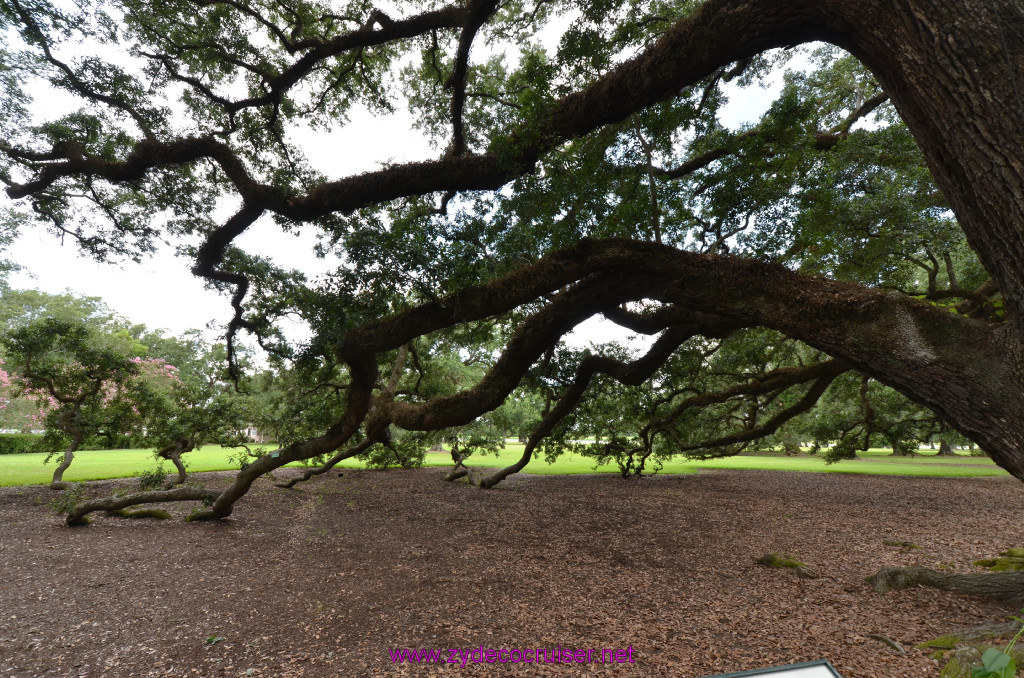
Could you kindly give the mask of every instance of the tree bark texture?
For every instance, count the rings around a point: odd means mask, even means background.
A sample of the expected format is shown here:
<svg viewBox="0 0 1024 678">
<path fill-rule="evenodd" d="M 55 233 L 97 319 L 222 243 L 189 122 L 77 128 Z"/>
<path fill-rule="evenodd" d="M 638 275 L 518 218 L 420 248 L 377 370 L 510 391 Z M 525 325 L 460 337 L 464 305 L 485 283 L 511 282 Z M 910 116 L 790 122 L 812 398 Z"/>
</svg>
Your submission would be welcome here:
<svg viewBox="0 0 1024 678">
<path fill-rule="evenodd" d="M 142 492 L 119 496 L 105 497 L 84 502 L 68 513 L 66 520 L 67 526 L 79 526 L 87 524 L 87 517 L 90 513 L 101 510 L 114 511 L 136 505 L 174 501 L 212 501 L 218 498 L 221 493 L 217 491 L 203 488 L 183 487 L 173 489 Z"/>
<path fill-rule="evenodd" d="M 78 431 L 72 433 L 72 438 L 64 452 L 58 465 L 55 469 L 50 485 L 50 490 L 64 490 L 71 487 L 70 483 L 63 481 L 63 474 L 71 465 L 74 459 L 74 454 L 81 445 L 84 439 L 84 434 Z"/>
<path fill-rule="evenodd" d="M 886 567 L 866 579 L 878 593 L 909 588 L 916 586 L 928 586 L 942 590 L 1013 602 L 1019 604 L 1024 601 L 1024 572 L 1003 572 L 972 574 L 963 574 L 947 573 L 921 567 Z"/>
</svg>

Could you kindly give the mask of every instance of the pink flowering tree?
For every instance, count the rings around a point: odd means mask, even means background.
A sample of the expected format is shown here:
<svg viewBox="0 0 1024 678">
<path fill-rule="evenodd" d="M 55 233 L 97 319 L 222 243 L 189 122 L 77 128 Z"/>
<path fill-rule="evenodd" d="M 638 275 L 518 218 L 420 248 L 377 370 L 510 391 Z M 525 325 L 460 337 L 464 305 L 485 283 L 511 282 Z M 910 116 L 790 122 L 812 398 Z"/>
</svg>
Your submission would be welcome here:
<svg viewBox="0 0 1024 678">
<path fill-rule="evenodd" d="M 0 429 L 11 430 L 24 433 L 43 428 L 42 422 L 46 413 L 46 405 L 52 404 L 50 398 L 44 394 L 36 394 L 30 389 L 25 387 L 17 373 L 11 373 L 6 370 L 4 361 L 0 358 Z"/>
</svg>

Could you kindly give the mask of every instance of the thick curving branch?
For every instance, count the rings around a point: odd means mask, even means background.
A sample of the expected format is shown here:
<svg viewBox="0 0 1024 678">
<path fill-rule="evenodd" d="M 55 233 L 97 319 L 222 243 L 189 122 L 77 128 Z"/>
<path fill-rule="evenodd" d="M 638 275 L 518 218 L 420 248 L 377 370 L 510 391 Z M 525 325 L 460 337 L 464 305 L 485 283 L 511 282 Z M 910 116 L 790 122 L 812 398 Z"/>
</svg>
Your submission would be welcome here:
<svg viewBox="0 0 1024 678">
<path fill-rule="evenodd" d="M 191 521 L 219 520 L 231 515 L 235 503 L 244 496 L 257 479 L 293 461 L 298 461 L 331 452 L 343 445 L 353 436 L 366 416 L 371 403 L 371 394 L 377 374 L 376 364 L 372 357 L 365 354 L 351 354 L 346 356 L 352 380 L 347 393 L 346 409 L 342 417 L 322 435 L 264 455 L 238 472 L 230 486 L 224 492 L 205 488 L 185 487 L 90 500 L 81 504 L 68 514 L 66 525 L 75 526 L 87 524 L 87 515 L 98 510 L 116 510 L 133 505 L 174 501 L 202 501 L 209 505 L 209 509 L 193 512 L 187 519 Z"/>
<path fill-rule="evenodd" d="M 451 118 L 453 129 L 453 137 L 450 154 L 456 156 L 464 154 L 466 149 L 463 122 L 463 113 L 466 95 L 466 82 L 468 71 L 469 55 L 472 44 L 478 32 L 497 8 L 498 0 L 471 0 L 468 6 L 467 18 L 461 33 L 453 70 L 444 86 L 452 90 L 451 111 Z"/>
<path fill-rule="evenodd" d="M 195 444 L 185 437 L 181 437 L 172 443 L 157 451 L 156 456 L 171 461 L 177 472 L 176 477 L 165 484 L 163 490 L 169 490 L 176 486 L 185 484 L 187 476 L 187 470 L 181 458 L 183 454 L 188 452 L 195 448 Z"/>
<path fill-rule="evenodd" d="M 498 407 L 515 388 L 533 363 L 577 325 L 609 305 L 640 298 L 658 286 L 659 282 L 643 274 L 624 275 L 610 272 L 603 275 L 587 278 L 559 295 L 547 306 L 522 323 L 498 359 L 481 380 L 472 388 L 420 404 L 395 402 L 381 408 L 384 415 L 397 426 L 410 430 L 433 430 L 466 424 L 482 414 Z"/>
<path fill-rule="evenodd" d="M 399 349 L 388 382 L 382 391 L 374 400 L 366 417 L 371 423 L 365 439 L 352 447 L 340 450 L 332 457 L 318 467 L 307 469 L 300 475 L 276 486 L 287 489 L 293 487 L 298 483 L 307 481 L 316 476 L 326 473 L 343 460 L 356 456 L 377 443 L 389 444 L 390 439 L 389 432 L 390 422 L 376 414 L 382 404 L 394 399 L 396 390 L 411 349 L 411 344 L 406 344 Z"/>
<path fill-rule="evenodd" d="M 763 22 L 748 14 L 749 8 L 730 1 L 710 2 L 693 16 L 677 23 L 660 41 L 639 56 L 628 61 L 584 89 L 557 102 L 537 120 L 528 121 L 502 138 L 503 152 L 407 164 L 323 184 L 303 196 L 289 194 L 254 182 L 228 147 L 210 136 L 162 142 L 140 142 L 125 161 L 115 162 L 86 156 L 69 144 L 65 162 L 44 165 L 35 180 L 8 188 L 8 194 L 16 199 L 46 188 L 60 177 L 95 175 L 116 183 L 137 180 L 154 167 L 211 158 L 220 164 L 246 201 L 298 221 L 314 220 L 334 212 L 346 212 L 398 198 L 435 192 L 496 189 L 530 169 L 542 153 L 608 123 L 620 122 L 631 114 L 672 95 L 724 66 L 774 46 L 827 37 L 830 29 L 803 15 L 784 20 L 779 17 Z M 364 44 L 358 30 L 313 49 L 274 84 L 278 88 L 297 83 L 327 51 L 329 56 Z M 237 103 L 246 106 L 272 105 L 274 93 Z M 460 8 L 437 10 L 450 21 L 457 14 L 459 27 L 466 21 Z"/>
<path fill-rule="evenodd" d="M 343 417 L 321 436 L 294 444 L 273 454 L 266 454 L 239 471 L 230 487 L 218 496 L 208 511 L 197 514 L 192 518 L 198 520 L 222 519 L 232 514 L 234 504 L 246 494 L 253 483 L 260 477 L 294 461 L 299 461 L 331 452 L 343 445 L 355 434 L 370 408 L 372 391 L 377 375 L 376 363 L 372 356 L 365 353 L 354 353 L 346 356 L 351 376 L 351 383 L 347 392 L 346 410 Z"/>
<path fill-rule="evenodd" d="M 957 44 L 973 44 L 982 49 L 999 42 L 1003 33 L 1024 34 L 1024 16 L 1007 10 L 998 25 L 976 21 L 971 6 L 944 0 L 924 0 L 919 12 L 879 0 L 851 4 L 834 0 L 711 0 L 668 29 L 654 44 L 581 90 L 552 103 L 531 120 L 495 139 L 490 154 L 399 166 L 322 185 L 303 195 L 286 195 L 267 186 L 250 186 L 239 190 L 250 204 L 255 192 L 265 193 L 263 207 L 301 222 L 398 198 L 452 190 L 494 189 L 532 169 L 538 158 L 558 145 L 662 101 L 727 66 L 770 49 L 817 40 L 829 41 L 852 52 L 871 68 L 906 121 L 971 243 L 1012 309 L 1024 316 L 1024 279 L 1019 262 L 1024 261 L 1024 239 L 1020 216 L 1024 211 L 1024 173 L 1014 153 L 1024 144 L 1024 131 L 1005 111 L 1023 109 L 1015 79 L 1006 77 L 1006 64 L 1024 59 L 1020 47 L 980 60 Z M 86 175 L 102 161 L 69 157 L 67 162 L 43 166 L 34 180 L 7 188 L 10 197 L 21 197 L 44 188 L 59 176 Z M 334 41 L 316 44 L 276 85 L 298 82 L 323 52 L 350 48 Z M 959 25 L 972 29 L 950 46 L 932 37 Z M 275 105 L 272 93 L 250 100 L 246 105 Z M 336 41 L 363 40 L 347 33 Z M 400 22 L 383 22 L 380 32 Z M 924 30 L 914 17 L 923 17 Z"/>
<path fill-rule="evenodd" d="M 351 377 L 344 416 L 321 436 L 263 456 L 238 473 L 229 489 L 217 494 L 210 509 L 194 516 L 198 519 L 224 519 L 256 479 L 288 463 L 331 452 L 346 444 L 375 409 L 371 423 L 388 422 L 410 430 L 431 430 L 464 424 L 501 404 L 529 367 L 563 335 L 588 317 L 603 312 L 638 325 L 651 322 L 650 317 L 621 311 L 621 304 L 646 298 L 679 310 L 655 310 L 652 317 L 717 318 L 719 332 L 727 332 L 730 326 L 764 326 L 784 333 L 838 358 L 815 366 L 779 370 L 755 384 L 736 387 L 750 393 L 816 380 L 802 400 L 755 431 L 736 434 L 743 437 L 761 433 L 806 409 L 837 374 L 852 367 L 872 375 L 939 413 L 988 450 L 1000 466 L 1024 478 L 1024 463 L 1017 454 L 1016 408 L 1024 401 L 1024 392 L 1008 399 L 1003 328 L 963 317 L 898 293 L 869 289 L 853 284 L 803 276 L 780 265 L 678 250 L 669 246 L 626 240 L 584 241 L 574 249 L 558 252 L 489 284 L 474 287 L 347 332 L 336 348 L 337 358 L 348 365 Z M 545 296 L 552 300 L 522 323 L 489 373 L 471 389 L 424 403 L 375 402 L 372 394 L 378 379 L 376 356 L 435 330 L 498 315 Z M 177 495 L 150 494 L 140 500 L 165 501 Z M 616 365 L 601 365 L 614 373 Z M 714 444 L 739 440 L 735 437 Z"/>
<path fill-rule="evenodd" d="M 102 510 L 113 511 L 136 505 L 153 503 L 185 501 L 213 501 L 221 495 L 219 491 L 204 488 L 180 487 L 175 489 L 141 492 L 119 496 L 106 497 L 87 501 L 78 505 L 67 515 L 66 522 L 68 526 L 80 526 L 88 524 L 87 515 L 93 512 Z"/>
<path fill-rule="evenodd" d="M 620 240 L 586 241 L 573 250 L 561 251 L 486 285 L 472 288 L 351 331 L 341 345 L 378 352 L 393 349 L 415 337 L 444 327 L 496 315 L 583 278 L 603 272 L 616 272 L 626 278 L 630 290 L 614 289 L 605 300 L 605 311 L 630 298 L 647 298 L 690 311 L 710 313 L 751 325 L 769 327 L 808 344 L 893 387 L 929 408 L 988 450 L 1002 467 L 1024 479 L 1024 460 L 1016 452 L 1018 444 L 1014 426 L 1023 396 L 1006 397 L 1006 389 L 1022 388 L 1012 377 L 1013 365 L 1006 362 L 1006 342 L 1016 340 L 1005 328 L 959 316 L 898 293 L 867 288 L 854 284 L 807 277 L 778 265 L 728 257 L 697 254 L 655 244 Z M 464 424 L 472 407 L 463 405 L 479 396 L 489 404 L 499 391 L 457 395 L 443 403 L 411 407 L 401 427 L 415 429 Z M 986 402 L 986 408 L 974 407 L 976 402 Z"/>
<path fill-rule="evenodd" d="M 767 436 L 778 430 L 783 424 L 813 408 L 828 387 L 838 375 L 847 370 L 847 366 L 840 361 L 831 361 L 832 373 L 820 378 L 813 382 L 805 395 L 795 404 L 775 414 L 768 420 L 757 426 L 711 440 L 692 445 L 681 446 L 678 451 L 682 453 L 688 453 L 696 450 L 705 449 L 725 448 L 736 444 L 748 442 Z"/>
</svg>

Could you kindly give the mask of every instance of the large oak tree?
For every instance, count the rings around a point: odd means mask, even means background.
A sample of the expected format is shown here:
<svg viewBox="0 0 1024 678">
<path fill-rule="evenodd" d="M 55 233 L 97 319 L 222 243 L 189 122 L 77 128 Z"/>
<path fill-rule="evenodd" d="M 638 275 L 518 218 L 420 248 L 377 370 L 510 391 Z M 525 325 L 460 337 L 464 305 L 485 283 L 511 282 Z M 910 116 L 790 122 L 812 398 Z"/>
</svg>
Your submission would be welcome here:
<svg viewBox="0 0 1024 678">
<path fill-rule="evenodd" d="M 722 448 L 771 431 L 812 404 L 842 371 L 854 369 L 900 391 L 982 446 L 1005 469 L 1024 481 L 1024 13 L 1015 0 L 770 0 L 712 0 L 700 3 L 471 1 L 452 5 L 402 3 L 386 12 L 358 1 L 346 5 L 280 0 L 125 1 L 73 16 L 41 1 L 2 0 L 0 25 L 18 30 L 24 45 L 6 45 L 0 176 L 14 205 L 32 206 L 25 219 L 74 238 L 93 255 L 137 255 L 166 233 L 194 239 L 194 272 L 232 295 L 228 337 L 249 331 L 272 353 L 295 360 L 330 386 L 342 374 L 343 406 L 323 417 L 319 432 L 248 464 L 225 492 L 192 487 L 120 497 L 104 509 L 160 500 L 206 500 L 201 518 L 224 518 L 256 478 L 292 461 L 390 443 L 392 427 L 423 431 L 463 425 L 498 407 L 527 377 L 542 380 L 560 338 L 596 313 L 659 339 L 636 360 L 591 354 L 569 367 L 531 441 L 531 449 L 579 403 L 595 374 L 632 385 L 648 379 L 679 350 L 763 327 L 811 348 L 811 362 L 784 363 L 673 409 L 678 414 L 739 394 L 779 401 L 743 432 L 716 437 Z M 436 158 L 345 177 L 326 176 L 312 167 L 294 142 L 299 124 L 323 131 L 342 123 L 353 104 L 389 111 L 399 71 L 419 126 L 438 144 Z M 864 66 L 833 56 L 819 81 L 798 78 L 759 124 L 736 131 L 719 124 L 724 81 L 757 79 L 784 48 L 818 41 L 843 49 Z M 499 318 L 504 347 L 476 384 L 430 398 L 388 377 L 446 332 L 464 331 L 465 344 Z M 316 234 L 319 248 L 345 257 L 336 274 L 315 284 L 235 247 L 235 240 L 266 215 L 285 228 Z M 22 83 L 38 74 L 82 102 L 80 110 L 36 124 Z M 889 239 L 928 274 L 927 290 L 903 285 L 876 243 Z M 285 346 L 274 319 L 295 311 L 314 327 L 314 341 L 298 350 Z M 547 24 L 564 28 L 558 48 L 549 54 L 533 37 Z M 473 58 L 479 44 L 516 45 L 516 58 Z M 857 275 L 848 266 L 857 255 L 885 262 Z M 970 285 L 961 262 L 976 262 L 982 276 Z M 234 205 L 232 217 L 212 221 L 217 204 Z M 103 45 L 93 57 L 74 53 L 72 45 Z M 89 503 L 68 517 L 72 523 L 102 503 Z M 872 115 L 875 129 L 855 126 Z M 884 116 L 891 105 L 904 123 Z M 798 397 L 777 397 L 797 385 Z"/>
</svg>

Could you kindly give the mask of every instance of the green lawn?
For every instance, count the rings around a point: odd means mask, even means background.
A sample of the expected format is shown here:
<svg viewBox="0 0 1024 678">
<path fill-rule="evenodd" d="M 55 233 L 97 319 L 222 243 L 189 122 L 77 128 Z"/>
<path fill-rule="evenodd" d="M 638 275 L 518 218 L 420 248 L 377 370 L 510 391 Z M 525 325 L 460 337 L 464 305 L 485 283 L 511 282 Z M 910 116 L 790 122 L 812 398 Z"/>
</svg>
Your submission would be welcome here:
<svg viewBox="0 0 1024 678">
<path fill-rule="evenodd" d="M 794 457 L 766 454 L 747 455 L 706 461 L 675 460 L 665 464 L 662 473 L 693 473 L 700 469 L 747 469 L 955 477 L 998 476 L 1007 474 L 987 458 L 962 455 L 951 457 L 938 457 L 926 449 L 921 456 L 910 459 L 887 456 L 890 451 L 874 449 L 860 455 L 860 459 L 826 466 L 819 457 L 806 456 Z M 77 453 L 74 462 L 63 478 L 69 482 L 124 477 L 155 468 L 156 464 L 150 450 L 85 451 Z M 0 455 L 0 486 L 46 484 L 52 476 L 53 464 L 43 466 L 44 454 Z M 617 473 L 615 465 L 605 465 L 595 470 L 593 460 L 577 455 L 565 455 L 551 465 L 537 458 L 526 468 L 525 473 L 540 474 Z M 232 451 L 216 446 L 206 446 L 185 456 L 190 470 L 194 472 L 237 469 L 228 458 Z M 519 458 L 523 445 L 512 443 L 496 457 L 492 455 L 471 457 L 468 462 L 469 466 L 492 467 L 508 465 Z M 452 464 L 448 453 L 427 453 L 426 466 L 447 466 Z M 338 465 L 343 468 L 358 468 L 363 465 L 354 459 Z M 164 463 L 165 470 L 174 470 L 169 463 Z"/>
<path fill-rule="evenodd" d="M 816 472 L 861 473 L 865 474 L 961 477 L 1009 475 L 986 457 L 971 457 L 963 454 L 952 457 L 937 457 L 929 450 L 923 450 L 922 454 L 931 456 L 918 456 L 911 459 L 891 457 L 891 450 L 874 449 L 861 454 L 859 459 L 828 465 L 818 456 L 803 455 L 796 457 L 768 454 L 752 454 L 704 461 L 679 459 L 665 463 L 662 473 L 693 473 L 700 469 L 747 469 Z M 577 455 L 564 455 L 550 465 L 541 460 L 533 460 L 523 472 L 541 474 L 594 473 L 594 461 Z M 521 455 L 522 445 L 511 444 L 496 457 L 490 455 L 469 458 L 467 466 L 502 466 L 510 464 Z M 427 465 L 450 465 L 450 456 L 443 453 L 427 454 Z M 617 467 L 609 464 L 596 469 L 596 472 L 618 473 Z"/>
</svg>

